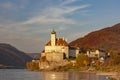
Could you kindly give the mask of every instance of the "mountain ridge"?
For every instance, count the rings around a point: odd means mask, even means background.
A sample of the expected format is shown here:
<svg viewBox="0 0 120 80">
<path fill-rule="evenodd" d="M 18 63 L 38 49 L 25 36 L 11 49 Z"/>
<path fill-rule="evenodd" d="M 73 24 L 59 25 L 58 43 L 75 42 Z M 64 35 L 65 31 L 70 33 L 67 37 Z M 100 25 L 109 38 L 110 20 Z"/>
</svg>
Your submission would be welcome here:
<svg viewBox="0 0 120 80">
<path fill-rule="evenodd" d="M 0 43 L 0 64 L 6 66 L 11 66 L 15 68 L 25 68 L 26 64 L 26 62 L 30 61 L 33 59 L 25 53 L 12 46 L 9 44 L 4 43 Z"/>
<path fill-rule="evenodd" d="M 114 25 L 113 26 L 104 28 L 96 31 L 94 31 L 81 38 L 79 38 L 69 43 L 70 46 L 82 48 L 87 48 L 90 49 L 88 48 L 95 49 L 100 49 L 108 52 L 109 51 L 113 51 L 120 52 L 120 48 L 119 50 L 120 44 L 119 45 L 120 41 L 120 23 Z"/>
</svg>

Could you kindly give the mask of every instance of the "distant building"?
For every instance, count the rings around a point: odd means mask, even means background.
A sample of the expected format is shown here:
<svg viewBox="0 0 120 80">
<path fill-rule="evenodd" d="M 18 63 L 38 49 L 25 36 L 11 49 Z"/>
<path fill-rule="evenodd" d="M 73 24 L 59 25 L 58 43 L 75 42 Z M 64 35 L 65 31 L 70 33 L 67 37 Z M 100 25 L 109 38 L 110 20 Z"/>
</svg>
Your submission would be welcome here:
<svg viewBox="0 0 120 80">
<path fill-rule="evenodd" d="M 94 58 L 97 57 L 95 58 L 105 57 L 105 53 L 106 54 L 104 51 L 98 50 L 91 50 L 87 51 L 87 56 L 93 58 Z"/>
<path fill-rule="evenodd" d="M 45 50 L 41 53 L 41 57 L 44 56 L 45 56 L 48 61 L 57 61 L 58 62 L 70 57 L 75 57 L 76 55 L 76 51 L 75 53 L 76 50 L 75 49 L 71 49 L 68 45 L 67 41 L 63 38 L 57 38 L 56 36 L 56 32 L 53 30 L 51 33 L 51 39 L 45 46 Z"/>
<path fill-rule="evenodd" d="M 72 58 L 70 57 L 74 58 L 78 56 L 79 53 L 80 55 L 79 50 L 80 52 L 79 48 L 71 47 L 70 45 L 69 50 L 69 57 Z"/>
</svg>

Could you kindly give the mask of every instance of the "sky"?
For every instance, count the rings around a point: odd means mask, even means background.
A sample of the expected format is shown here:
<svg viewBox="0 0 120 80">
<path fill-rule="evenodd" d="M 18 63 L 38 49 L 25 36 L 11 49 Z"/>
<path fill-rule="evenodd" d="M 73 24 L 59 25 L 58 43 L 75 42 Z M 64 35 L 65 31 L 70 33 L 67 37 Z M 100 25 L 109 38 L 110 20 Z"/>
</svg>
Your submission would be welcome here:
<svg viewBox="0 0 120 80">
<path fill-rule="evenodd" d="M 27 53 L 39 53 L 44 49 L 44 45 L 50 40 L 50 35 L 52 30 L 54 29 L 57 33 L 57 37 L 64 37 L 68 42 L 68 43 L 76 39 L 84 36 L 93 31 L 97 30 L 114 25 L 118 23 L 120 23 L 120 0 L 0 0 L 0 43 L 5 43 L 10 44 L 20 50 Z"/>
</svg>

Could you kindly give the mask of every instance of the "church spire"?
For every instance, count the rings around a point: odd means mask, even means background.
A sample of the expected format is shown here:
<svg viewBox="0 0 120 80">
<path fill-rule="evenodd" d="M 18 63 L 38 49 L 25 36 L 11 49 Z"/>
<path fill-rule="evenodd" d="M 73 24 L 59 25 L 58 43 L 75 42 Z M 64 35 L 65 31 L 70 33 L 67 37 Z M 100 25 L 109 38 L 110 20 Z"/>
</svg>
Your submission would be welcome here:
<svg viewBox="0 0 120 80">
<path fill-rule="evenodd" d="M 52 34 L 56 34 L 55 30 L 53 29 L 54 30 L 50 33 Z"/>
</svg>

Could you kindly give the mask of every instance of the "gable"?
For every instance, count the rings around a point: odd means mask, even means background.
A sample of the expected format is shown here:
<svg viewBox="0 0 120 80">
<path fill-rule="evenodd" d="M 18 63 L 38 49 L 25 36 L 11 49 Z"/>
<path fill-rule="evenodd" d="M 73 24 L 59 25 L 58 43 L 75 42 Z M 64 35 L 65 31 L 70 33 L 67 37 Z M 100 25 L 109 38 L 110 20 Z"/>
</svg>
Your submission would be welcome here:
<svg viewBox="0 0 120 80">
<path fill-rule="evenodd" d="M 68 44 L 64 39 L 60 38 L 56 39 L 56 44 L 55 42 L 56 46 L 68 46 Z M 47 46 L 51 46 L 51 40 L 45 45 Z"/>
</svg>

